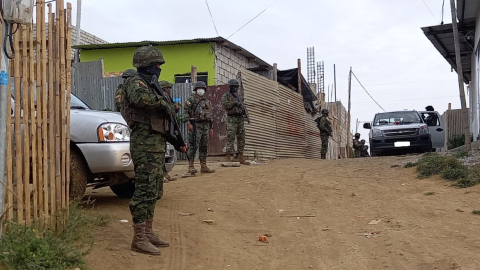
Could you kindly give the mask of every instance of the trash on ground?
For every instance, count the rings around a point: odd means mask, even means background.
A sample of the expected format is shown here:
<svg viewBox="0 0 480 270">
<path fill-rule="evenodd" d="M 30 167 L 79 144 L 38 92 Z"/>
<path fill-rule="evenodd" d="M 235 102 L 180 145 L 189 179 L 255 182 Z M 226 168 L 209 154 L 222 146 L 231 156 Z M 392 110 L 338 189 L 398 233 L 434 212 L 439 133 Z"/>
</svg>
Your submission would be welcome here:
<svg viewBox="0 0 480 270">
<path fill-rule="evenodd" d="M 120 223 L 128 223 L 128 220 L 124 219 L 123 220 L 119 220 Z"/>
<path fill-rule="evenodd" d="M 214 220 L 202 220 L 202 223 L 205 223 L 209 225 L 213 225 L 216 224 Z"/>
<path fill-rule="evenodd" d="M 373 220 L 367 224 L 372 225 L 376 225 L 380 223 L 382 221 L 380 220 Z"/>
</svg>

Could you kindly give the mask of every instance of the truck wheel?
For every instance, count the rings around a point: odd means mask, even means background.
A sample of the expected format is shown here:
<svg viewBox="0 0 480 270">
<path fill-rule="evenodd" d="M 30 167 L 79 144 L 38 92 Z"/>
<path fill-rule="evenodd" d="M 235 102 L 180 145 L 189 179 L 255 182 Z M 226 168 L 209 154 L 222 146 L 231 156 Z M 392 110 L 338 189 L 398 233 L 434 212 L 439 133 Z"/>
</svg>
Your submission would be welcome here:
<svg viewBox="0 0 480 270">
<path fill-rule="evenodd" d="M 124 183 L 110 186 L 110 188 L 118 197 L 123 198 L 128 198 L 128 199 L 132 198 L 135 190 L 135 184 L 133 180 L 130 180 Z"/>
<path fill-rule="evenodd" d="M 88 174 L 88 170 L 86 165 L 84 161 L 78 152 L 71 148 L 70 157 L 70 183 L 69 192 L 70 200 L 78 200 L 82 198 L 85 193 L 87 184 Z"/>
</svg>

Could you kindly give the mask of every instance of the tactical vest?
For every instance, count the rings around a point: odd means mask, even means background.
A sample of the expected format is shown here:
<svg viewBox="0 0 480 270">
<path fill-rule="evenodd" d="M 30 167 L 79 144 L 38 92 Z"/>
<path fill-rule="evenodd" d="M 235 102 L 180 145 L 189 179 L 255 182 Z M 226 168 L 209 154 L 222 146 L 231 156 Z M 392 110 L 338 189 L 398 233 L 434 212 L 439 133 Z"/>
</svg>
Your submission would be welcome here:
<svg viewBox="0 0 480 270">
<path fill-rule="evenodd" d="M 145 124 L 150 125 L 152 129 L 158 132 L 163 135 L 167 135 L 169 131 L 169 123 L 167 119 L 161 114 L 157 111 L 151 111 L 141 109 L 133 108 L 128 101 L 125 95 L 125 91 L 123 89 L 123 94 L 121 100 L 121 105 L 120 112 L 122 116 L 125 120 L 130 128 L 133 128 L 136 122 Z M 119 92 L 117 89 L 117 93 Z"/>
<path fill-rule="evenodd" d="M 243 112 L 239 106 L 235 106 L 231 108 L 227 110 L 226 109 L 227 115 L 242 115 L 243 113 Z M 228 98 L 230 102 L 234 102 L 236 100 L 230 92 L 228 95 Z"/>
<path fill-rule="evenodd" d="M 213 109 L 210 102 L 207 99 L 203 98 L 199 100 L 194 109 L 194 115 L 195 121 L 201 122 L 205 121 L 209 121 L 209 122 L 213 121 Z"/>
</svg>

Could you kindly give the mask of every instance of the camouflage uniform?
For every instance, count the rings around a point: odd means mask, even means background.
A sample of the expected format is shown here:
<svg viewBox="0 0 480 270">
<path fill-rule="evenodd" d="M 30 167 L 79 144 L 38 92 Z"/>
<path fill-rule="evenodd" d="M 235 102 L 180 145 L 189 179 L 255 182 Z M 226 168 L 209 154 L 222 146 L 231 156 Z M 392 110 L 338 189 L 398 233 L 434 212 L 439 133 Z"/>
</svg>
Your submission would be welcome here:
<svg viewBox="0 0 480 270">
<path fill-rule="evenodd" d="M 139 73 L 128 79 L 124 85 L 124 99 L 121 110 L 123 116 L 131 128 L 130 141 L 130 151 L 134 166 L 135 174 L 135 190 L 129 206 L 133 221 L 134 233 L 131 250 L 152 255 L 160 255 L 159 247 L 168 247 L 169 243 L 155 236 L 152 228 L 156 202 L 163 196 L 163 169 L 165 158 L 166 130 L 168 126 L 164 117 L 170 113 L 170 106 L 150 87 L 148 83 L 154 75 L 159 76 L 160 72 L 159 66 L 165 63 L 161 53 L 156 47 L 145 46 L 137 49 L 134 54 L 133 63 Z"/>
<path fill-rule="evenodd" d="M 231 79 L 228 83 L 231 90 L 225 92 L 222 97 L 221 101 L 224 108 L 227 113 L 227 123 L 226 127 L 227 131 L 226 157 L 225 161 L 229 162 L 234 152 L 234 146 L 235 136 L 237 139 L 237 144 L 238 158 L 241 164 L 248 165 L 251 163 L 245 161 L 243 154 L 245 145 L 245 130 L 243 112 L 239 105 L 243 100 L 239 102 L 233 95 L 230 91 L 239 91 L 238 90 L 239 84 L 236 79 Z"/>
<path fill-rule="evenodd" d="M 361 134 L 357 133 L 356 132 L 355 137 L 353 140 L 353 146 L 354 150 L 355 158 L 360 158 L 363 146 L 361 142 L 359 141 L 360 135 Z"/>
<path fill-rule="evenodd" d="M 200 91 L 202 87 L 206 92 L 206 85 L 202 81 L 195 83 L 194 91 L 195 93 L 184 103 L 184 109 L 188 116 L 184 118 L 194 126 L 194 130 L 189 131 L 189 140 L 188 157 L 190 157 L 189 164 L 189 169 L 188 173 L 193 174 L 197 172 L 194 166 L 194 159 L 198 147 L 201 167 L 201 173 L 212 173 L 216 171 L 209 169 L 206 165 L 206 160 L 208 152 L 209 133 L 213 128 L 213 107 L 210 101 L 204 96 L 198 95 L 196 91 Z"/>
<path fill-rule="evenodd" d="M 179 107 L 177 107 L 173 100 L 171 96 L 171 90 L 172 84 L 167 81 L 162 80 L 159 83 L 166 95 L 169 99 L 170 104 L 170 111 L 171 111 L 174 119 L 179 111 Z M 167 171 L 165 164 L 164 164 L 163 168 L 164 176 L 164 182 L 173 181 L 177 180 L 177 178 L 173 177 L 170 176 Z M 165 146 L 165 150 L 166 152 L 166 148 Z"/>
<path fill-rule="evenodd" d="M 120 112 L 121 106 L 123 101 L 124 93 L 125 93 L 123 85 L 127 82 L 127 80 L 137 74 L 137 71 L 134 69 L 128 69 L 123 72 L 122 77 L 124 79 L 122 84 L 119 85 L 117 90 L 115 94 L 115 110 L 116 112 Z"/>
<path fill-rule="evenodd" d="M 321 156 L 322 159 L 326 159 L 326 154 L 328 151 L 328 141 L 330 136 L 332 136 L 332 130 L 330 121 L 328 119 L 328 115 L 329 111 L 327 109 L 323 109 L 322 112 L 322 116 L 316 119 L 317 125 L 320 131 L 320 136 L 322 141 Z"/>
</svg>

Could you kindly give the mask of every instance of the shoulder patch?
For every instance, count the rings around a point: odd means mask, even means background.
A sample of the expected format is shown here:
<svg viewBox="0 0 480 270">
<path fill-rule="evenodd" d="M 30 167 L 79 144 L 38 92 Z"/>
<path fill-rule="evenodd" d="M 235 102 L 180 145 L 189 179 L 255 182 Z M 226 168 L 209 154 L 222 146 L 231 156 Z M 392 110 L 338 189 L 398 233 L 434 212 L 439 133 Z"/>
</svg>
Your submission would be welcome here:
<svg viewBox="0 0 480 270">
<path fill-rule="evenodd" d="M 141 81 L 139 81 L 139 85 L 143 87 L 148 89 L 147 85 Z"/>
</svg>

